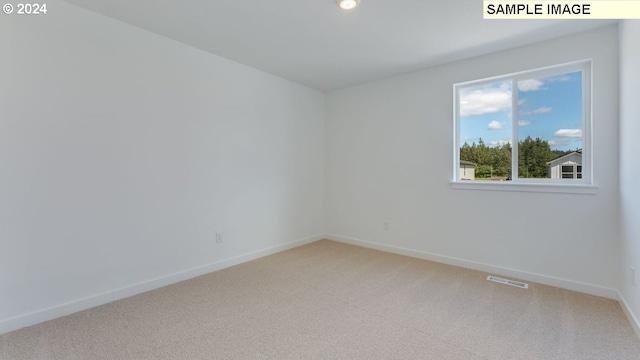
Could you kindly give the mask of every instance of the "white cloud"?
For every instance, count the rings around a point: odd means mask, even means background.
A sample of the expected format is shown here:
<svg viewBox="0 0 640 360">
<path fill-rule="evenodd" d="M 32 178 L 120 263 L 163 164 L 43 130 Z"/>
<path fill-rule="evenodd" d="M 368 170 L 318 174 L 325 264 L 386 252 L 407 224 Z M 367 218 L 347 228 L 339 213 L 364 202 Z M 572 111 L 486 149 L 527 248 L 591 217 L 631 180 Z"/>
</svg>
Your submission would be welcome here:
<svg viewBox="0 0 640 360">
<path fill-rule="evenodd" d="M 488 130 L 498 130 L 503 128 L 504 123 L 496 120 L 492 120 L 488 125 Z"/>
<path fill-rule="evenodd" d="M 569 76 L 565 74 L 555 76 L 546 78 L 545 80 L 549 82 L 562 82 L 569 81 L 571 78 Z"/>
<path fill-rule="evenodd" d="M 511 107 L 511 92 L 506 85 L 499 88 L 484 88 L 465 92 L 461 92 L 460 101 L 460 116 L 478 115 L 494 113 L 512 108 Z"/>
<path fill-rule="evenodd" d="M 535 114 L 542 114 L 551 112 L 554 110 L 550 107 L 541 107 L 532 111 L 528 111 L 522 110 L 519 112 L 520 116 L 529 116 Z"/>
<path fill-rule="evenodd" d="M 530 91 L 536 91 L 541 89 L 544 84 L 543 82 L 537 79 L 527 79 L 529 80 L 524 80 L 518 81 L 518 87 L 519 91 L 525 92 Z"/>
<path fill-rule="evenodd" d="M 567 145 L 571 140 L 570 138 L 561 138 L 557 140 L 549 140 L 548 142 L 550 146 L 554 146 L 559 147 Z"/>
<path fill-rule="evenodd" d="M 495 147 L 502 146 L 507 144 L 511 144 L 511 140 L 509 139 L 505 139 L 503 140 L 493 140 L 488 142 L 487 146 L 491 147 Z"/>
<path fill-rule="evenodd" d="M 525 120 L 519 120 L 518 123 L 518 125 L 522 127 L 527 126 L 531 124 L 531 121 Z"/>
<path fill-rule="evenodd" d="M 548 113 L 552 111 L 552 108 L 550 107 L 542 107 L 533 111 L 534 114 L 537 114 Z"/>
<path fill-rule="evenodd" d="M 554 134 L 555 137 L 570 138 L 577 138 L 582 137 L 582 130 L 580 129 L 558 129 Z"/>
</svg>

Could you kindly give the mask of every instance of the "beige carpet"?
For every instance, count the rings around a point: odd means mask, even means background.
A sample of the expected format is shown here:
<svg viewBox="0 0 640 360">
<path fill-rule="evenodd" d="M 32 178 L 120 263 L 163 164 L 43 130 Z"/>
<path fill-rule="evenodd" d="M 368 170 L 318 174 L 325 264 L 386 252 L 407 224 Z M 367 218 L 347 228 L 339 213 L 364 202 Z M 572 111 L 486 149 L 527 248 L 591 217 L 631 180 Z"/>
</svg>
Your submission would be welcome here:
<svg viewBox="0 0 640 360">
<path fill-rule="evenodd" d="M 95 359 L 131 360 L 160 359 L 433 359 L 446 360 L 505 359 L 609 359 L 613 360 L 640 359 L 640 341 L 616 301 L 535 284 L 527 290 L 488 282 L 483 273 L 324 240 L 281 253 L 18 331 L 0 336 L 0 358 L 9 360 L 36 359 L 86 360 Z"/>
</svg>

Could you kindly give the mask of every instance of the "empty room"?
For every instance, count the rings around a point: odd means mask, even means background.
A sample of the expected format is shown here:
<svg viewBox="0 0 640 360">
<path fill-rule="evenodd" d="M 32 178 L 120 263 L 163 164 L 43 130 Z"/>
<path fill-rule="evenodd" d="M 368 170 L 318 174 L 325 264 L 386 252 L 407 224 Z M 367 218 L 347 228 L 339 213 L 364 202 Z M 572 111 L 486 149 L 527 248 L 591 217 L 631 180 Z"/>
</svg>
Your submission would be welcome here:
<svg viewBox="0 0 640 360">
<path fill-rule="evenodd" d="M 640 26 L 638 1 L 612 2 L 629 8 L 618 16 L 598 16 L 597 3 L 578 2 L 566 8 L 548 6 L 555 14 L 544 17 L 537 7 L 509 7 L 478 0 L 292 0 L 250 1 L 52 0 L 28 4 L 5 0 L 0 21 L 0 360 L 151 359 L 435 359 L 451 360 L 556 359 L 640 360 L 640 190 L 635 188 L 640 178 Z"/>
</svg>

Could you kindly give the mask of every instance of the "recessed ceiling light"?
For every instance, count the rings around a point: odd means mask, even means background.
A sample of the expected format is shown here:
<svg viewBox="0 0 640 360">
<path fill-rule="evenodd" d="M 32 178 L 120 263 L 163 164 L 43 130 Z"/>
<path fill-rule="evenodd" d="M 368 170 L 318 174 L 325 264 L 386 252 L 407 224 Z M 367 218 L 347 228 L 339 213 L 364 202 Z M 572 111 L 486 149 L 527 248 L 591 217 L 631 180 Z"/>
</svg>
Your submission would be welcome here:
<svg viewBox="0 0 640 360">
<path fill-rule="evenodd" d="M 351 10 L 357 7 L 358 6 L 360 1 L 358 0 L 337 0 L 337 3 L 340 8 L 344 10 Z"/>
</svg>

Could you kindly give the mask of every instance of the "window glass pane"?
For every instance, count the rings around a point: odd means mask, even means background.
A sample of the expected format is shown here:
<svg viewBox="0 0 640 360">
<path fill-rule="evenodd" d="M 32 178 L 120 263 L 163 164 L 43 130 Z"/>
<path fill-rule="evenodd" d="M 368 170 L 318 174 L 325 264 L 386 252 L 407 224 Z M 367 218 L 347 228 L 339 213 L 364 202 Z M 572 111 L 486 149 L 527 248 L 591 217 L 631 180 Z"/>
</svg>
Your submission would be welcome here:
<svg viewBox="0 0 640 360">
<path fill-rule="evenodd" d="M 573 179 L 573 174 L 571 173 L 563 173 L 562 176 L 563 179 Z"/>
<path fill-rule="evenodd" d="M 560 176 L 568 179 L 556 168 L 561 166 L 564 173 L 563 163 L 582 164 L 582 136 L 583 130 L 582 115 L 582 71 L 552 76 L 518 80 L 518 170 L 520 178 L 556 178 Z"/>
<path fill-rule="evenodd" d="M 459 140 L 460 148 L 460 161 L 459 180 L 506 180 L 511 178 L 512 98 L 511 81 L 506 81 L 463 88 L 459 89 L 459 120 L 460 136 Z"/>
<path fill-rule="evenodd" d="M 572 165 L 566 166 L 563 165 L 562 167 L 562 171 L 565 172 L 571 172 L 572 174 L 573 170 L 573 166 Z"/>
<path fill-rule="evenodd" d="M 578 165 L 580 166 L 577 166 L 577 170 L 580 174 L 582 171 L 582 166 Z"/>
</svg>

